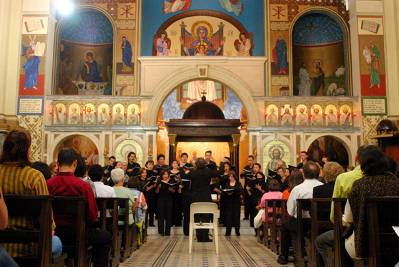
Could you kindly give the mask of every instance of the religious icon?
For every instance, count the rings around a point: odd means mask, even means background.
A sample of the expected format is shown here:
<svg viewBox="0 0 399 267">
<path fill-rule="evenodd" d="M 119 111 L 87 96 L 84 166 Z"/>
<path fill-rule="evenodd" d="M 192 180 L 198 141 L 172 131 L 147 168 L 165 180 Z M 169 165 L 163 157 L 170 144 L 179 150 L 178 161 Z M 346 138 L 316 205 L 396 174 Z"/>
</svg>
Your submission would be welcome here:
<svg viewBox="0 0 399 267">
<path fill-rule="evenodd" d="M 370 80 L 369 87 L 371 88 L 376 86 L 376 87 L 380 88 L 381 85 L 380 68 L 381 53 L 379 48 L 372 42 L 374 41 L 370 41 L 368 45 L 366 45 L 363 49 L 363 56 L 366 62 L 370 67 Z"/>
<path fill-rule="evenodd" d="M 90 51 L 85 54 L 85 61 L 82 67 L 81 72 L 81 78 L 86 82 L 100 82 L 102 81 L 99 70 L 98 65 L 94 57 L 94 53 Z"/>
<path fill-rule="evenodd" d="M 266 110 L 266 114 L 267 116 L 266 120 L 267 126 L 277 126 L 278 124 L 278 109 L 276 105 L 269 105 Z"/>
<path fill-rule="evenodd" d="M 95 124 L 96 120 L 95 108 L 93 104 L 86 104 L 85 107 L 83 116 L 83 120 L 84 124 Z"/>
<path fill-rule="evenodd" d="M 39 73 L 40 57 L 44 55 L 45 49 L 45 43 L 40 42 L 36 41 L 36 35 L 32 36 L 28 36 L 30 40 L 29 45 L 22 47 L 22 53 L 24 57 L 25 55 L 26 61 L 23 66 L 24 72 L 24 76 L 23 89 L 26 90 L 38 90 L 38 81 Z"/>
<path fill-rule="evenodd" d="M 288 105 L 285 105 L 281 110 L 281 125 L 284 126 L 293 126 L 293 112 L 292 108 Z"/>
<path fill-rule="evenodd" d="M 133 67 L 132 58 L 132 46 L 130 42 L 127 38 L 126 36 L 122 36 L 122 42 L 121 46 L 122 52 L 122 60 L 123 64 L 122 71 L 125 72 L 130 72 Z"/>
<path fill-rule="evenodd" d="M 108 123 L 110 118 L 109 106 L 106 104 L 100 104 L 98 108 L 97 117 L 98 123 L 104 125 Z"/>
<path fill-rule="evenodd" d="M 184 10 L 188 10 L 190 8 L 191 4 L 191 0 L 164 0 L 163 3 L 163 10 L 164 14 L 173 13 Z"/>
<path fill-rule="evenodd" d="M 306 64 L 304 63 L 303 62 L 299 70 L 299 77 L 298 92 L 298 96 L 309 96 L 311 95 L 311 91 L 312 81 L 310 77 L 310 75 L 306 67 Z"/>
<path fill-rule="evenodd" d="M 311 108 L 311 125 L 314 126 L 318 127 L 322 127 L 324 122 L 323 111 L 321 107 L 322 106 L 317 105 L 313 105 Z"/>
<path fill-rule="evenodd" d="M 340 125 L 346 127 L 348 127 L 352 125 L 352 114 L 351 109 L 348 105 L 344 105 L 340 107 Z"/>
<path fill-rule="evenodd" d="M 241 14 L 243 11 L 243 2 L 242 4 L 241 0 L 219 0 L 220 5 L 227 11 L 230 12 L 234 13 L 237 16 L 241 15 Z"/>
<path fill-rule="evenodd" d="M 287 44 L 283 37 L 279 36 L 277 40 L 274 48 L 272 52 L 273 64 L 273 74 L 276 75 L 284 75 L 288 74 L 288 70 L 287 49 Z"/>
<path fill-rule="evenodd" d="M 333 105 L 328 105 L 326 108 L 326 115 L 325 113 L 326 119 L 326 126 L 330 127 L 334 127 L 337 126 L 338 122 L 337 115 L 337 108 Z"/>
<path fill-rule="evenodd" d="M 199 21 L 194 23 L 190 33 L 186 30 L 186 26 L 183 22 L 181 25 L 182 31 L 181 41 L 183 49 L 184 55 L 189 56 L 217 56 L 222 54 L 224 42 L 223 37 L 223 26 L 222 22 L 219 26 L 219 31 L 213 34 L 213 28 L 211 24 L 205 21 Z"/>
<path fill-rule="evenodd" d="M 79 105 L 75 103 L 76 104 L 71 104 L 69 108 L 69 124 L 79 124 L 80 122 L 80 115 L 81 115 L 80 111 L 80 107 Z"/>
<path fill-rule="evenodd" d="M 125 115 L 124 106 L 120 104 L 118 104 L 113 107 L 113 123 L 116 124 L 124 124 L 125 120 L 124 113 Z"/>
<path fill-rule="evenodd" d="M 55 105 L 54 110 L 54 123 L 59 124 L 65 124 L 66 122 L 66 108 L 64 104 L 59 103 Z"/>
<path fill-rule="evenodd" d="M 268 162 L 267 166 L 267 170 L 269 170 L 276 171 L 278 167 L 283 166 L 287 167 L 286 166 L 286 164 L 282 159 L 284 156 L 284 150 L 283 148 L 276 145 L 276 146 L 271 147 L 269 150 L 269 157 L 272 159 Z"/>
<path fill-rule="evenodd" d="M 325 74 L 322 68 L 321 63 L 320 61 L 315 61 L 314 64 L 314 75 L 312 79 L 313 81 L 313 90 L 312 95 L 315 96 L 320 96 L 324 95 L 323 91 L 325 86 Z"/>
<path fill-rule="evenodd" d="M 140 113 L 139 106 L 135 104 L 131 104 L 130 106 L 129 104 L 127 111 L 128 109 L 127 121 L 129 125 L 138 125 L 140 122 Z"/>
<path fill-rule="evenodd" d="M 237 52 L 237 56 L 251 56 L 252 54 L 252 39 L 250 38 L 249 33 L 243 32 L 241 32 L 239 36 L 239 39 L 236 39 L 234 43 L 234 46 Z"/>
<path fill-rule="evenodd" d="M 300 105 L 298 105 L 296 109 L 296 125 L 301 126 L 308 126 L 308 118 L 309 120 L 308 110 L 306 106 L 302 104 Z"/>
<path fill-rule="evenodd" d="M 188 82 L 188 89 L 187 91 L 188 95 L 188 99 L 192 101 L 196 101 L 201 100 L 202 96 L 205 96 L 207 101 L 213 101 L 218 98 L 217 96 L 215 82 L 210 80 L 196 80 L 194 81 Z"/>
<path fill-rule="evenodd" d="M 170 53 L 171 43 L 170 37 L 169 39 L 166 31 L 161 31 L 158 35 L 155 40 L 154 46 L 155 46 L 156 53 L 153 53 L 154 55 L 159 56 L 169 56 Z"/>
</svg>

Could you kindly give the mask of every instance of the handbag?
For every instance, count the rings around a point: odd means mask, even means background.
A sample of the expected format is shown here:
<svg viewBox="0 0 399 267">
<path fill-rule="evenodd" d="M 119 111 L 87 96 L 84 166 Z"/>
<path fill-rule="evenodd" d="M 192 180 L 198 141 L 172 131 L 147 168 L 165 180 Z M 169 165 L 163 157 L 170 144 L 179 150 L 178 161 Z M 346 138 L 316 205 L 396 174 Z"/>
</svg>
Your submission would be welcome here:
<svg viewBox="0 0 399 267">
<path fill-rule="evenodd" d="M 262 218 L 264 214 L 265 210 L 264 209 L 260 209 L 254 219 L 254 228 L 258 228 L 262 226 L 263 223 Z"/>
</svg>

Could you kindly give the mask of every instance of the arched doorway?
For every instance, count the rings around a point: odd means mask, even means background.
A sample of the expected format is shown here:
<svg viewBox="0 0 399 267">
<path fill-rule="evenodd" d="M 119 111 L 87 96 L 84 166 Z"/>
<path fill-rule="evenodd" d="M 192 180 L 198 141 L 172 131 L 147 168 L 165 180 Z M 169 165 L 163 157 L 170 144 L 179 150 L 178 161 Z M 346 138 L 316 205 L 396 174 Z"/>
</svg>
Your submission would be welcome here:
<svg viewBox="0 0 399 267">
<path fill-rule="evenodd" d="M 307 151 L 310 159 L 317 162 L 321 162 L 323 157 L 327 157 L 328 161 L 335 161 L 342 165 L 345 168 L 349 167 L 349 153 L 344 143 L 339 139 L 333 136 L 322 136 L 313 141 L 309 147 Z"/>
<path fill-rule="evenodd" d="M 339 16 L 328 11 L 314 10 L 303 14 L 297 19 L 292 31 L 293 95 L 300 96 L 346 96 L 351 95 L 350 84 L 350 68 L 347 29 L 342 20 Z"/>
<path fill-rule="evenodd" d="M 195 80 L 183 83 L 173 90 L 164 100 L 158 113 L 158 122 L 159 129 L 157 137 L 157 148 L 158 154 L 169 154 L 169 159 L 178 159 L 181 153 L 185 152 L 189 154 L 189 158 L 203 157 L 206 150 L 212 150 L 215 161 L 219 162 L 225 156 L 233 157 L 236 152 L 235 159 L 237 164 L 239 161 L 239 150 L 235 151 L 235 147 L 242 145 L 244 149 L 241 149 L 241 155 L 248 145 L 248 140 L 240 140 L 240 133 L 245 131 L 247 122 L 247 114 L 246 110 L 238 96 L 228 86 L 216 81 L 203 79 L 201 80 Z M 206 102 L 201 100 L 202 96 L 206 98 Z M 172 144 L 173 151 L 169 149 Z"/>
<path fill-rule="evenodd" d="M 83 135 L 75 134 L 66 137 L 59 142 L 56 146 L 54 150 L 53 156 L 53 160 L 56 161 L 59 151 L 65 148 L 74 148 L 86 161 L 89 165 L 98 164 L 99 162 L 99 151 L 96 145 L 91 139 Z"/>
<path fill-rule="evenodd" d="M 114 52 L 114 29 L 111 21 L 106 14 L 98 10 L 90 8 L 83 8 L 71 16 L 63 19 L 57 25 L 57 34 L 56 38 L 57 42 L 56 57 L 57 66 L 55 76 L 55 88 L 53 94 L 62 95 L 112 95 L 112 83 L 114 68 L 113 58 Z"/>
</svg>

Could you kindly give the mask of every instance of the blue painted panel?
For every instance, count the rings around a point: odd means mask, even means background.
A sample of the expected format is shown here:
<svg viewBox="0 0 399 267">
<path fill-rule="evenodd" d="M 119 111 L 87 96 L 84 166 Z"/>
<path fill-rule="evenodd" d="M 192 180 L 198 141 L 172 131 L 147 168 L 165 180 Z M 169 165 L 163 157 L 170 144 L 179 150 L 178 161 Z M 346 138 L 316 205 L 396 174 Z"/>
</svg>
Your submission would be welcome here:
<svg viewBox="0 0 399 267">
<path fill-rule="evenodd" d="M 64 21 L 60 34 L 61 34 L 61 39 L 64 40 L 80 43 L 93 44 L 113 44 L 113 30 L 112 25 L 106 16 L 99 11 L 87 9 L 76 13 Z"/>
<path fill-rule="evenodd" d="M 246 28 L 248 32 L 254 32 L 254 56 L 265 56 L 264 45 L 265 24 L 264 21 L 264 0 L 243 0 L 241 1 L 244 7 L 241 15 L 237 16 L 233 13 L 229 12 L 222 8 L 218 0 L 193 0 L 190 10 L 212 10 L 222 12 L 238 20 Z M 177 14 L 185 11 L 183 11 L 171 14 L 163 14 L 163 0 L 146 0 L 142 2 L 142 14 L 141 37 L 141 56 L 152 56 L 152 47 L 154 34 L 156 33 L 163 22 Z"/>
<path fill-rule="evenodd" d="M 318 13 L 314 13 L 303 16 L 297 22 L 294 27 L 293 38 L 293 43 L 296 45 L 313 45 L 334 43 L 339 42 L 344 40 L 343 32 L 338 22 L 331 17 L 327 15 Z"/>
</svg>

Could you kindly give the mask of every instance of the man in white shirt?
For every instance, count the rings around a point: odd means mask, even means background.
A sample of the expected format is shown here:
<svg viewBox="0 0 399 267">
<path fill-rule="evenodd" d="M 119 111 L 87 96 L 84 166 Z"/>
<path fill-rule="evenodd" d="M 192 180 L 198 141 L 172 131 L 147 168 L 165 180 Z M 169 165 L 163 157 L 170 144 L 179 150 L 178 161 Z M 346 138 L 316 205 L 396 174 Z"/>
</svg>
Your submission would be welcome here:
<svg viewBox="0 0 399 267">
<path fill-rule="evenodd" d="M 96 164 L 91 166 L 88 172 L 88 174 L 90 178 L 94 183 L 97 198 L 115 198 L 116 196 L 115 192 L 113 187 L 108 186 L 104 184 L 101 180 L 103 176 L 103 169 L 100 165 Z"/>
<path fill-rule="evenodd" d="M 278 263 L 284 265 L 288 263 L 288 256 L 289 248 L 291 240 L 296 238 L 297 226 L 297 199 L 311 199 L 313 196 L 313 188 L 323 184 L 317 180 L 319 178 L 320 170 L 318 166 L 315 162 L 311 161 L 307 161 L 303 166 L 304 182 L 298 185 L 292 189 L 291 193 L 287 202 L 287 212 L 291 216 L 287 221 L 283 223 L 281 233 L 281 253 L 277 260 Z M 305 211 L 302 215 L 303 218 L 310 218 L 309 213 Z"/>
</svg>

